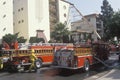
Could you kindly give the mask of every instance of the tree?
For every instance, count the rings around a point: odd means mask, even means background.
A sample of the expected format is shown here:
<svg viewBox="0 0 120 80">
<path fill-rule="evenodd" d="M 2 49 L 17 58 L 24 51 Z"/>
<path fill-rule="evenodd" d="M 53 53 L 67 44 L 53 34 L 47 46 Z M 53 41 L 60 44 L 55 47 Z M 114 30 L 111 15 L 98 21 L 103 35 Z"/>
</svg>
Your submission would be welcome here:
<svg viewBox="0 0 120 80">
<path fill-rule="evenodd" d="M 2 40 L 3 38 L 3 42 L 4 41 L 10 45 L 11 45 L 12 42 L 17 40 L 18 34 L 20 33 L 15 33 L 17 34 L 7 34 L 4 36 L 3 36 Z"/>
<path fill-rule="evenodd" d="M 108 25 L 109 27 L 109 34 L 110 36 L 109 35 L 110 39 L 112 39 L 116 36 L 119 40 L 120 36 L 120 11 L 116 12 L 115 12 Z"/>
<path fill-rule="evenodd" d="M 29 42 L 32 43 L 36 43 L 43 42 L 44 44 L 45 40 L 43 38 L 31 37 L 30 38 Z"/>
<path fill-rule="evenodd" d="M 109 26 L 108 25 L 114 13 L 114 12 L 111 6 L 107 0 L 103 0 L 103 5 L 101 7 L 101 15 L 100 16 L 103 22 L 103 27 L 104 25 L 103 31 L 104 29 L 104 35 L 103 36 L 105 40 L 107 40 L 109 36 Z"/>
<path fill-rule="evenodd" d="M 18 40 L 18 43 L 22 43 L 21 42 L 25 43 L 27 39 L 24 39 L 24 37 L 19 37 L 18 39 L 18 34 L 20 33 L 16 33 L 14 34 L 7 34 L 4 36 L 3 36 L 2 40 L 6 42 L 11 46 L 11 43 L 17 40 Z"/>
<path fill-rule="evenodd" d="M 51 34 L 53 39 L 57 41 L 57 42 L 61 42 L 65 41 L 64 37 L 67 36 L 66 39 L 67 37 L 69 41 L 68 35 L 69 37 L 70 31 L 69 32 L 67 27 L 66 29 L 66 26 L 64 24 L 60 23 L 58 23 L 55 27 L 53 32 Z"/>
<path fill-rule="evenodd" d="M 26 38 L 25 40 L 23 36 L 22 36 L 18 38 L 17 39 L 18 43 L 24 43 L 28 40 Z"/>
</svg>

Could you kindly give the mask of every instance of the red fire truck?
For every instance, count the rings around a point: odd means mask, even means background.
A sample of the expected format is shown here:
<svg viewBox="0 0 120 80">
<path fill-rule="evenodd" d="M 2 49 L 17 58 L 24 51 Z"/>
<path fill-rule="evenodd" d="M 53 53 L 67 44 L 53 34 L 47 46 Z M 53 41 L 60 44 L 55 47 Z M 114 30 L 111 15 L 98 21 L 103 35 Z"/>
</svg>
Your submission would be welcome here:
<svg viewBox="0 0 120 80">
<path fill-rule="evenodd" d="M 103 62 L 108 59 L 109 52 L 108 49 L 108 45 L 103 43 L 94 43 L 94 44 L 87 46 L 88 45 L 84 46 L 86 45 L 82 46 L 74 46 L 73 50 L 65 49 L 57 50 L 55 54 L 54 53 L 54 58 L 53 65 L 51 66 L 58 68 L 74 69 L 84 68 L 83 69 L 84 71 L 88 71 L 90 67 L 90 65 L 97 63 L 100 61 L 101 62 Z"/>
<path fill-rule="evenodd" d="M 29 53 L 31 49 L 34 49 L 35 53 L 36 57 L 37 55 L 38 60 L 36 60 L 35 65 L 37 69 L 41 68 L 42 66 L 43 65 L 48 64 L 46 65 L 51 64 L 52 64 L 54 56 L 54 51 L 64 47 L 71 48 L 73 47 L 71 45 L 59 43 L 60 44 L 45 44 L 37 45 L 39 44 L 31 45 L 27 46 L 27 48 L 16 49 L 2 50 L 1 52 L 3 59 L 4 63 L 3 61 L 4 65 L 4 69 L 7 69 L 7 71 L 11 72 L 15 71 L 28 70 L 30 65 L 31 65 L 29 58 L 30 53 L 29 55 Z"/>
</svg>

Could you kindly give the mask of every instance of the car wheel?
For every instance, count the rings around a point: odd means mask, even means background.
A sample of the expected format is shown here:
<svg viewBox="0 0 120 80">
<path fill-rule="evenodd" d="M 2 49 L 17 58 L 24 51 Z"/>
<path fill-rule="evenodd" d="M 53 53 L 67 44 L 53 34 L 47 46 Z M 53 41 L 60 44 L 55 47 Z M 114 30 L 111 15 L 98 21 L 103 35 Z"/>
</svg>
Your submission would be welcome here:
<svg viewBox="0 0 120 80">
<path fill-rule="evenodd" d="M 89 59 L 88 61 L 87 58 L 84 62 L 84 66 L 83 69 L 85 72 L 89 71 L 90 67 Z"/>
<path fill-rule="evenodd" d="M 42 67 L 42 61 L 39 59 L 35 61 L 35 66 L 38 70 L 39 69 Z"/>
</svg>

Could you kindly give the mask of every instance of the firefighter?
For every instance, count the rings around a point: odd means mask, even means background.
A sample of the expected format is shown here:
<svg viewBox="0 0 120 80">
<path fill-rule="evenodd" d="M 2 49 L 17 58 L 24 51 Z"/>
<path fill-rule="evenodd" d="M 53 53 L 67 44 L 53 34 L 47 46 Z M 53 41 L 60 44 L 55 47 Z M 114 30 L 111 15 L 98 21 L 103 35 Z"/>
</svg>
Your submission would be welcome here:
<svg viewBox="0 0 120 80">
<path fill-rule="evenodd" d="M 33 48 L 30 52 L 29 58 L 30 58 L 31 65 L 30 65 L 29 69 L 30 73 L 32 69 L 35 69 L 35 60 L 37 60 L 37 57 L 35 56 L 35 52 Z"/>
<path fill-rule="evenodd" d="M 1 57 L 0 60 L 0 70 L 3 69 L 3 61 Z"/>
</svg>

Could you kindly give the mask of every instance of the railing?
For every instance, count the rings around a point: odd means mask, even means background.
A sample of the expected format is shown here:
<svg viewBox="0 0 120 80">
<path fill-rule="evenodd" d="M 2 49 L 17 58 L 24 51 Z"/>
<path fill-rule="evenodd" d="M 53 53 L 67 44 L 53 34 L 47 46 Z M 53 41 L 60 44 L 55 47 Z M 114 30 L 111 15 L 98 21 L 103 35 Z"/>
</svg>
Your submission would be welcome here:
<svg viewBox="0 0 120 80">
<path fill-rule="evenodd" d="M 31 46 L 73 46 L 73 44 L 71 43 L 19 43 L 19 49 L 27 49 Z"/>
</svg>

